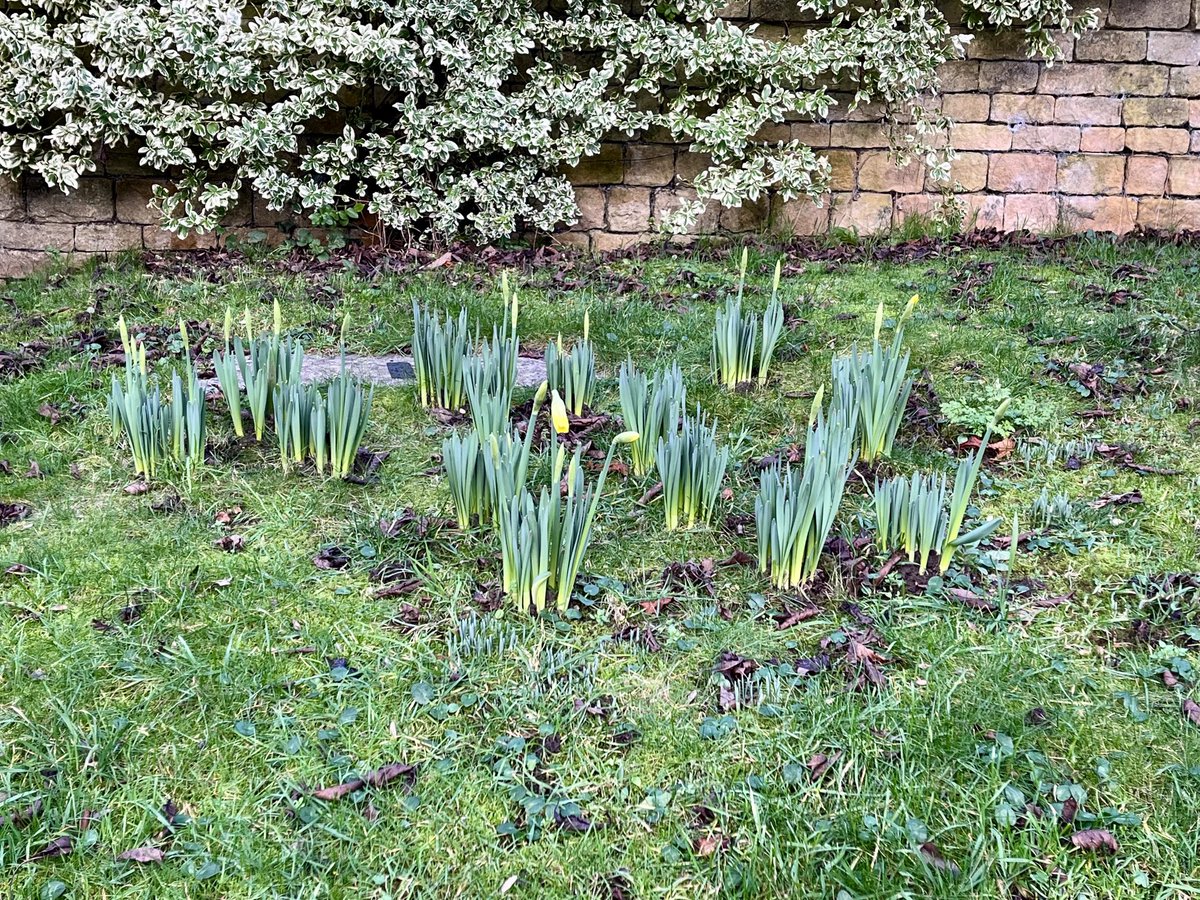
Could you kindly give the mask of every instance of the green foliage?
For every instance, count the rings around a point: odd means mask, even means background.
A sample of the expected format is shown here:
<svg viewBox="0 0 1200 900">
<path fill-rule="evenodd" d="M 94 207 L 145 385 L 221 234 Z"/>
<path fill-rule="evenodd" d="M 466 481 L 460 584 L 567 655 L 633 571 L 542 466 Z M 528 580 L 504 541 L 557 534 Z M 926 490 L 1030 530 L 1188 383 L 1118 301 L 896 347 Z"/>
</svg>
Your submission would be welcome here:
<svg viewBox="0 0 1200 900">
<path fill-rule="evenodd" d="M 198 0 L 191 4 L 16 0 L 0 21 L 0 172 L 33 173 L 67 190 L 97 166 L 95 148 L 134 145 L 145 168 L 174 176 L 155 190 L 153 205 L 176 231 L 213 230 L 250 190 L 272 210 L 297 210 L 318 227 L 338 227 L 367 213 L 389 228 L 493 240 L 527 227 L 547 230 L 576 218 L 575 197 L 563 172 L 613 133 L 669 135 L 711 162 L 693 181 L 699 201 L 685 204 L 665 223 L 672 228 L 696 219 L 705 203 L 740 205 L 775 191 L 784 197 L 819 197 L 828 190 L 829 163 L 800 141 L 766 141 L 756 136 L 773 122 L 824 118 L 836 99 L 821 85 L 838 81 L 857 103 L 879 101 L 904 125 L 898 147 L 946 167 L 937 139 L 945 118 L 921 103 L 941 63 L 961 55 L 969 36 L 954 34 L 939 8 L 906 0 L 880 8 L 847 8 L 837 0 L 807 3 L 814 25 L 796 42 L 759 38 L 755 26 L 719 20 L 719 0 L 680 0 L 665 4 L 576 3 L 562 7 L 533 0 L 455 0 L 445 3 L 286 0 L 265 6 L 229 0 Z M 975 1 L 966 6 L 972 26 L 1023 27 L 1037 50 L 1055 49 L 1046 29 L 1059 26 L 1074 32 L 1095 22 L 1060 0 L 1027 0 L 1017 5 Z"/>
<path fill-rule="evenodd" d="M 577 416 L 582 415 L 584 407 L 590 404 L 596 388 L 595 355 L 589 336 L 589 316 L 585 313 L 583 338 L 568 349 L 564 350 L 561 334 L 556 341 L 547 344 L 544 356 L 549 388 L 560 392 L 570 412 Z"/>
<path fill-rule="evenodd" d="M 913 380 L 908 374 L 909 352 L 903 348 L 904 324 L 919 300 L 915 294 L 909 301 L 899 319 L 890 344 L 885 348 L 880 338 L 885 306 L 881 302 L 877 309 L 874 336 L 870 352 L 860 353 L 855 346 L 848 355 L 834 357 L 831 363 L 835 402 L 858 410 L 857 424 L 860 457 L 868 464 L 890 456 L 896 434 L 903 419 Z"/>
<path fill-rule="evenodd" d="M 374 394 L 374 386 L 365 389 L 362 382 L 347 370 L 343 351 L 341 368 L 338 376 L 326 386 L 326 421 L 329 439 L 331 474 L 335 477 L 344 478 L 350 475 L 367 426 Z"/>
<path fill-rule="evenodd" d="M 718 449 L 716 441 L 716 422 L 708 425 L 697 406 L 695 417 L 684 415 L 680 428 L 659 439 L 656 455 L 657 474 L 663 485 L 662 497 L 666 529 L 673 530 L 709 523 L 721 490 L 731 451 L 728 446 Z"/>
<path fill-rule="evenodd" d="M 1054 413 L 1032 396 L 1016 398 L 995 379 L 972 385 L 968 394 L 961 399 L 947 400 L 942 403 L 942 411 L 949 423 L 969 434 L 980 435 L 991 423 L 994 433 L 1004 437 L 1011 435 L 1017 428 L 1024 428 L 1036 433 L 1046 430 L 1054 421 Z M 998 421 L 992 423 L 992 415 L 997 406 L 1007 401 L 1006 414 Z"/>
<path fill-rule="evenodd" d="M 457 522 L 459 529 L 465 531 L 471 527 L 473 519 L 486 520 L 491 510 L 485 473 L 485 454 L 481 450 L 480 440 L 476 432 L 472 431 L 464 435 L 456 432 L 450 434 L 442 443 L 442 464 L 451 496 Z"/>
<path fill-rule="evenodd" d="M 461 309 L 457 319 L 447 316 L 443 323 L 436 313 L 426 310 L 414 299 L 412 304 L 413 318 L 413 335 L 411 347 L 420 403 L 426 407 L 435 406 L 452 410 L 460 409 L 464 400 L 464 361 L 468 351 L 469 337 L 466 308 Z"/>
<path fill-rule="evenodd" d="M 783 309 L 778 297 L 782 260 L 776 262 L 771 298 L 762 319 L 752 313 L 742 314 L 742 303 L 746 276 L 747 250 L 743 248 L 736 296 L 727 299 L 724 309 L 716 312 L 712 341 L 711 364 L 715 382 L 731 390 L 757 377 L 759 387 L 765 385 L 778 340 L 783 331 Z"/>
<path fill-rule="evenodd" d="M 678 431 L 681 414 L 686 404 L 686 388 L 678 361 L 666 369 L 658 371 L 649 379 L 637 369 L 632 360 L 627 358 L 620 368 L 618 378 L 619 398 L 623 420 L 627 428 L 640 434 L 641 438 L 631 446 L 632 469 L 635 475 L 642 478 L 654 466 L 658 443 Z"/>
<path fill-rule="evenodd" d="M 272 396 L 273 426 L 276 436 L 282 468 L 286 474 L 293 465 L 301 465 L 306 458 L 312 458 L 317 472 L 323 474 L 328 454 L 327 441 L 327 411 L 324 398 L 316 384 L 305 385 L 297 381 L 286 381 L 276 386 Z"/>
<path fill-rule="evenodd" d="M 827 420 L 820 410 L 818 397 L 806 436 L 804 461 L 800 471 L 774 464 L 762 470 L 755 508 L 759 569 L 769 574 L 775 587 L 791 589 L 810 581 L 817 572 L 820 556 L 841 504 L 844 488 L 855 461 L 854 410 L 838 405 L 832 406 Z"/>
</svg>

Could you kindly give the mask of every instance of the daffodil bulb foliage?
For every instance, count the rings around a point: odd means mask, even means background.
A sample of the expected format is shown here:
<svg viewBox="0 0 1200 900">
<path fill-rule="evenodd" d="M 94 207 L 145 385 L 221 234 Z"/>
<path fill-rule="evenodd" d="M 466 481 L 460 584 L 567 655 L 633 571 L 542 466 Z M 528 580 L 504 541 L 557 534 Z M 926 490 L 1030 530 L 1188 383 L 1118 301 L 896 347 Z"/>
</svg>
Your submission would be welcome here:
<svg viewBox="0 0 1200 900">
<path fill-rule="evenodd" d="M 596 387 L 595 357 L 593 347 L 589 339 L 590 323 L 590 314 L 585 311 L 582 339 L 565 349 L 562 334 L 558 335 L 557 340 L 548 343 L 544 354 L 547 376 L 550 388 L 560 392 L 568 409 L 576 416 L 582 415 L 584 408 L 590 404 Z"/>
<path fill-rule="evenodd" d="M 751 312 L 743 312 L 743 304 L 747 259 L 747 251 L 743 249 L 736 295 L 727 299 L 724 309 L 717 312 L 715 318 L 710 359 L 714 380 L 718 384 L 732 390 L 755 379 L 760 387 L 766 384 L 778 342 L 783 332 L 784 320 L 782 304 L 779 298 L 779 288 L 782 269 L 782 259 L 777 261 L 772 282 L 771 297 L 762 318 Z"/>
</svg>

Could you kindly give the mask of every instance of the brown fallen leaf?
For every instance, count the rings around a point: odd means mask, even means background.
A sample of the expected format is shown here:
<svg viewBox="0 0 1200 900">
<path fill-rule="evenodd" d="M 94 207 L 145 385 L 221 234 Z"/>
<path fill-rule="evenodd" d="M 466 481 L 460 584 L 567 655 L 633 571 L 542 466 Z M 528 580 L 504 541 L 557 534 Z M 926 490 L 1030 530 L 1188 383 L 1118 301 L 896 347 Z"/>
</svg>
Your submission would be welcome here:
<svg viewBox="0 0 1200 900">
<path fill-rule="evenodd" d="M 655 498 L 662 494 L 664 487 L 663 482 L 658 482 L 644 493 L 636 502 L 638 506 L 646 506 Z"/>
<path fill-rule="evenodd" d="M 833 766 L 842 758 L 845 752 L 837 748 L 828 755 L 818 752 L 811 757 L 807 764 L 810 776 L 813 781 L 820 780 L 828 771 Z"/>
<path fill-rule="evenodd" d="M 1186 698 L 1183 702 L 1182 707 L 1182 712 L 1186 719 L 1194 725 L 1200 727 L 1200 705 L 1194 700 L 1190 698 Z"/>
<path fill-rule="evenodd" d="M 148 846 L 134 848 L 121 852 L 117 858 L 124 861 L 130 861 L 140 863 L 161 863 L 164 858 L 162 850 L 156 847 Z"/>
<path fill-rule="evenodd" d="M 1059 819 L 1062 824 L 1067 825 L 1071 824 L 1074 820 L 1078 812 L 1079 806 L 1074 797 L 1069 797 L 1062 803 L 1059 815 Z"/>
<path fill-rule="evenodd" d="M 18 829 L 28 823 L 41 814 L 44 805 L 42 799 L 37 799 L 27 806 L 4 816 L 0 816 L 0 826 L 10 826 Z"/>
<path fill-rule="evenodd" d="M 955 863 L 945 858 L 938 847 L 933 842 L 926 842 L 920 845 L 920 852 L 924 860 L 934 869 L 956 876 L 960 874 L 960 867 Z"/>
<path fill-rule="evenodd" d="M 1070 844 L 1077 849 L 1094 852 L 1116 853 L 1119 849 L 1119 844 L 1113 835 L 1106 829 L 1087 829 L 1073 833 L 1070 837 Z"/>
<path fill-rule="evenodd" d="M 348 567 L 351 560 L 346 551 L 337 546 L 325 547 L 313 558 L 312 562 L 318 569 L 329 570 L 339 570 Z"/>
<path fill-rule="evenodd" d="M 647 615 L 656 616 L 660 614 L 665 607 L 676 601 L 673 596 L 666 596 L 656 600 L 643 601 L 639 604 Z"/>
<path fill-rule="evenodd" d="M 123 489 L 124 494 L 135 496 L 144 494 L 149 491 L 149 486 L 145 481 L 137 480 L 126 485 Z"/>
<path fill-rule="evenodd" d="M 1119 494 L 1105 493 L 1096 500 L 1088 504 L 1092 509 L 1101 509 L 1113 505 L 1134 505 L 1143 503 L 1143 496 L 1139 489 Z"/>
<path fill-rule="evenodd" d="M 315 798 L 328 801 L 337 800 L 365 786 L 380 788 L 385 786 L 395 779 L 403 777 L 408 788 L 415 783 L 416 766 L 402 763 L 391 763 L 360 777 L 353 778 L 343 783 L 318 790 L 312 794 Z"/>
<path fill-rule="evenodd" d="M 43 402 L 38 409 L 38 414 L 43 417 L 49 420 L 51 425 L 57 425 L 61 418 L 61 413 L 59 409 L 48 402 Z"/>
<path fill-rule="evenodd" d="M 33 479 L 42 479 L 44 476 L 37 461 L 30 458 L 29 467 L 25 475 L 26 478 Z"/>
<path fill-rule="evenodd" d="M 221 537 L 213 542 L 214 548 L 224 552 L 233 553 L 240 552 L 245 549 L 246 541 L 245 537 L 240 534 L 229 534 Z"/>
</svg>

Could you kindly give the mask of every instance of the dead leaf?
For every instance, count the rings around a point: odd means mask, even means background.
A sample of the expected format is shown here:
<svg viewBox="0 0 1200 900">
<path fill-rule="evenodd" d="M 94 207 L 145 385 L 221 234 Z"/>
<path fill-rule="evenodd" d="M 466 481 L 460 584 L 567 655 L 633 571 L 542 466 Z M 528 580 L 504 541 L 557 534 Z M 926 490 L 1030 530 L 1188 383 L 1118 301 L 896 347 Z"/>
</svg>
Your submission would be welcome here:
<svg viewBox="0 0 1200 900">
<path fill-rule="evenodd" d="M 148 846 L 144 846 L 124 851 L 117 856 L 118 860 L 130 861 L 140 863 L 161 863 L 164 858 L 162 850 L 156 847 Z"/>
<path fill-rule="evenodd" d="M 313 557 L 313 563 L 318 569 L 327 570 L 338 570 L 343 569 L 350 565 L 350 558 L 346 551 L 336 545 L 321 549 L 317 555 Z"/>
<path fill-rule="evenodd" d="M 145 481 L 137 480 L 126 485 L 123 490 L 127 495 L 135 496 L 144 494 L 149 491 L 149 486 Z"/>
<path fill-rule="evenodd" d="M 830 751 L 829 755 L 820 752 L 816 753 L 808 760 L 807 767 L 812 781 L 820 780 L 844 755 L 844 751 L 840 749 Z"/>
<path fill-rule="evenodd" d="M 1192 724 L 1200 727 L 1200 705 L 1194 700 L 1190 698 L 1186 698 L 1183 702 L 1182 707 L 1182 713 Z"/>
<path fill-rule="evenodd" d="M 1113 505 L 1134 505 L 1143 503 L 1143 496 L 1140 490 L 1135 490 L 1119 494 L 1105 493 L 1096 500 L 1088 504 L 1092 509 L 1101 509 Z"/>
<path fill-rule="evenodd" d="M 244 536 L 240 534 L 225 535 L 213 542 L 213 546 L 217 549 L 225 552 L 234 553 L 240 552 L 245 549 L 246 540 Z"/>
<path fill-rule="evenodd" d="M 1073 833 L 1070 837 L 1070 843 L 1077 849 L 1093 852 L 1103 851 L 1107 853 L 1116 853 L 1119 849 L 1119 844 L 1113 835 L 1107 829 L 1088 829 Z"/>
<path fill-rule="evenodd" d="M 57 425 L 61 418 L 61 413 L 59 409 L 48 402 L 43 402 L 38 409 L 38 414 L 43 417 L 49 420 L 51 425 Z"/>
<path fill-rule="evenodd" d="M 934 869 L 956 876 L 960 874 L 960 867 L 955 863 L 946 859 L 935 844 L 931 842 L 926 842 L 920 845 L 920 852 L 925 861 Z"/>
</svg>

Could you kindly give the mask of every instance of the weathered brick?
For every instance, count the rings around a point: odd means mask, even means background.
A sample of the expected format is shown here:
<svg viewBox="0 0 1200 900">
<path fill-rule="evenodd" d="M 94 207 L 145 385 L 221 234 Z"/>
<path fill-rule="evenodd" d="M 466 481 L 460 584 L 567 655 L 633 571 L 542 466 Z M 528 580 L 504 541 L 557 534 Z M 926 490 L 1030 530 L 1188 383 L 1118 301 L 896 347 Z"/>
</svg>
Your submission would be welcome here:
<svg viewBox="0 0 1200 900">
<path fill-rule="evenodd" d="M 0 177 L 0 219 L 8 219 L 23 218 L 25 214 L 25 204 L 22 184 L 18 181 L 5 177 Z"/>
<path fill-rule="evenodd" d="M 1004 197 L 1000 195 L 975 193 L 955 195 L 955 201 L 961 204 L 964 208 L 964 227 L 968 229 L 991 229 L 1002 230 L 1004 226 Z"/>
<path fill-rule="evenodd" d="M 986 185 L 988 169 L 988 158 L 986 154 L 973 152 L 960 153 L 951 161 L 949 183 L 962 192 L 971 192 L 982 191 Z M 927 190 L 936 190 L 941 186 L 930 174 L 927 178 Z"/>
<path fill-rule="evenodd" d="M 652 192 L 652 223 L 657 227 L 666 216 L 679 208 L 683 203 L 694 203 L 698 199 L 695 190 L 689 187 L 659 188 Z M 711 234 L 719 228 L 720 206 L 715 201 L 708 201 L 691 229 L 695 234 Z"/>
<path fill-rule="evenodd" d="M 1190 4 L 1187 0 L 1111 0 L 1108 15 L 1108 25 L 1120 28 L 1157 28 L 1168 29 L 1183 28 L 1188 25 L 1191 13 Z"/>
<path fill-rule="evenodd" d="M 831 130 L 829 124 L 811 123 L 797 123 L 792 126 L 792 138 L 814 148 L 829 147 Z"/>
<path fill-rule="evenodd" d="M 1063 197 L 1061 207 L 1062 224 L 1073 231 L 1082 231 L 1089 230 L 1097 232 L 1123 234 L 1133 229 L 1136 224 L 1138 201 L 1132 198 L 1122 197 Z"/>
<path fill-rule="evenodd" d="M 950 138 L 951 146 L 957 150 L 977 150 L 1006 151 L 1010 149 L 1012 140 L 1012 132 L 1007 126 L 972 123 L 965 123 L 952 128 Z"/>
<path fill-rule="evenodd" d="M 119 179 L 116 183 L 116 217 L 119 222 L 142 224 L 156 224 L 159 217 L 148 208 L 155 182 L 147 179 Z"/>
<path fill-rule="evenodd" d="M 966 93 L 962 94 L 947 94 L 942 101 L 942 112 L 952 120 L 958 122 L 983 122 L 988 120 L 991 99 L 987 94 L 975 93 Z"/>
<path fill-rule="evenodd" d="M 1018 29 L 978 33 L 967 45 L 967 57 L 973 59 L 996 60 L 1007 60 L 1022 59 L 1026 56 L 1025 37 Z"/>
<path fill-rule="evenodd" d="M 109 223 L 98 223 L 96 224 L 80 224 L 75 227 L 74 240 L 74 249 L 78 251 L 115 251 L 142 248 L 142 229 L 140 225 Z"/>
<path fill-rule="evenodd" d="M 1200 230 L 1200 200 L 1189 200 L 1146 198 L 1139 201 L 1137 224 L 1146 228 L 1166 230 Z"/>
<path fill-rule="evenodd" d="M 1101 30 L 1081 35 L 1077 40 L 1075 46 L 1075 59 L 1079 61 L 1097 61 L 1108 62 L 1141 61 L 1147 58 L 1147 37 L 1144 31 L 1125 31 Z"/>
<path fill-rule="evenodd" d="M 630 185 L 649 186 L 663 186 L 670 183 L 675 173 L 675 148 L 670 145 L 636 144 L 625 147 L 625 183 Z M 783 126 L 787 136 L 784 140 L 790 140 L 790 126 Z"/>
<path fill-rule="evenodd" d="M 587 185 L 619 184 L 624 178 L 624 169 L 622 145 L 615 143 L 606 143 L 601 145 L 600 153 L 584 159 L 577 165 L 567 169 L 566 175 L 574 184 Z"/>
<path fill-rule="evenodd" d="M 1038 87 L 1040 93 L 1060 95 L 1091 95 L 1110 96 L 1121 95 L 1144 96 L 1158 96 L 1164 93 L 1167 85 L 1167 69 L 1157 65 L 1114 63 L 1079 63 L 1045 68 L 1041 71 Z"/>
<path fill-rule="evenodd" d="M 1193 153 L 1200 153 L 1200 131 L 1193 131 L 1191 134 L 1189 150 Z"/>
<path fill-rule="evenodd" d="M 0 247 L 9 250 L 46 250 L 69 251 L 74 248 L 74 227 L 69 224 L 40 224 L 5 221 L 0 221 Z"/>
<path fill-rule="evenodd" d="M 1012 194 L 1005 197 L 1003 226 L 1005 231 L 1014 231 L 1023 229 L 1039 232 L 1049 231 L 1058 226 L 1058 209 L 1056 200 L 1051 196 L 1040 194 Z"/>
<path fill-rule="evenodd" d="M 156 227 L 145 226 L 142 237 L 144 246 L 149 250 L 168 251 L 207 249 L 212 249 L 218 246 L 217 236 L 211 233 L 207 234 L 192 232 L 185 237 L 180 237 L 172 233 Z"/>
<path fill-rule="evenodd" d="M 1124 193 L 1132 195 L 1162 196 L 1166 191 L 1168 164 L 1166 158 L 1157 156 L 1131 155 L 1126 160 Z"/>
<path fill-rule="evenodd" d="M 111 221 L 114 216 L 113 184 L 109 179 L 93 178 L 82 178 L 77 189 L 68 194 L 53 188 L 30 185 L 28 193 L 28 216 L 35 222 L 84 222 Z"/>
<path fill-rule="evenodd" d="M 1032 94 L 1011 94 L 1001 93 L 993 96 L 991 102 L 990 117 L 992 121 L 1007 124 L 1036 124 L 1054 121 L 1055 98 L 1048 96 Z"/>
<path fill-rule="evenodd" d="M 828 160 L 831 168 L 830 189 L 834 191 L 853 191 L 856 186 L 856 175 L 858 154 L 853 151 L 843 150 L 832 150 L 822 154 Z"/>
<path fill-rule="evenodd" d="M 881 125 L 877 124 L 838 122 L 831 125 L 831 146 L 847 148 L 884 148 L 888 146 L 888 139 L 884 129 Z"/>
<path fill-rule="evenodd" d="M 776 197 L 776 205 L 772 218 L 775 229 L 786 234 L 801 236 L 824 234 L 829 230 L 830 212 L 828 201 L 819 206 L 811 200 L 802 197 L 786 201 Z"/>
<path fill-rule="evenodd" d="M 888 151 L 867 151 L 862 154 L 859 164 L 858 185 L 861 190 L 876 192 L 916 193 L 922 191 L 925 174 L 923 163 L 919 160 L 914 160 L 903 167 L 898 167 Z"/>
<path fill-rule="evenodd" d="M 1004 62 L 981 62 L 980 67 L 980 90 L 991 93 L 1003 91 L 1015 93 L 1032 92 L 1038 84 L 1039 63 L 1024 61 L 1006 61 Z"/>
<path fill-rule="evenodd" d="M 1200 63 L 1200 35 L 1193 31 L 1178 32 L 1152 31 L 1148 36 L 1147 60 L 1154 62 L 1159 62 L 1173 65 L 1194 66 Z"/>
<path fill-rule="evenodd" d="M 1062 193 L 1078 195 L 1094 195 L 1121 194 L 1123 185 L 1125 166 L 1125 158 L 1120 154 L 1073 154 L 1064 157 L 1058 162 L 1057 185 Z"/>
<path fill-rule="evenodd" d="M 1187 66 L 1170 69 L 1169 85 L 1167 93 L 1174 96 L 1193 97 L 1200 95 L 1200 66 Z"/>
<path fill-rule="evenodd" d="M 942 64 L 938 69 L 938 78 L 942 90 L 946 92 L 965 92 L 978 90 L 980 85 L 980 62 L 971 60 L 953 60 Z"/>
<path fill-rule="evenodd" d="M 1012 150 L 1027 150 L 1061 152 L 1073 152 L 1079 149 L 1081 129 L 1077 126 L 1059 125 L 1018 125 L 1013 128 Z"/>
<path fill-rule="evenodd" d="M 1200 196 L 1200 159 L 1192 156 L 1172 157 L 1169 162 L 1169 169 L 1167 193 L 1178 196 Z M 1158 157 L 1160 162 L 1165 161 Z"/>
<path fill-rule="evenodd" d="M 782 142 L 790 140 L 791 134 L 791 123 L 783 122 L 778 123 L 766 123 L 754 134 L 752 139 L 757 142 Z"/>
<path fill-rule="evenodd" d="M 1125 100 L 1123 112 L 1125 126 L 1178 126 L 1187 124 L 1189 117 L 1189 101 L 1181 98 L 1150 98 L 1132 97 Z"/>
<path fill-rule="evenodd" d="M 648 229 L 650 220 L 650 191 L 645 188 L 622 186 L 610 188 L 607 210 L 608 227 L 615 232 L 641 232 Z"/>
<path fill-rule="evenodd" d="M 593 187 L 575 187 L 575 197 L 579 210 L 579 217 L 573 229 L 585 231 L 605 227 L 606 195 L 602 189 Z"/>
<path fill-rule="evenodd" d="M 1084 126 L 1081 135 L 1080 150 L 1084 152 L 1118 152 L 1125 149 L 1125 129 L 1113 127 L 1088 127 Z"/>
<path fill-rule="evenodd" d="M 878 233 L 891 227 L 893 207 L 891 196 L 886 194 L 861 193 L 856 195 L 838 194 L 833 197 L 831 213 L 831 222 L 833 227 L 853 230 L 862 234 Z"/>
<path fill-rule="evenodd" d="M 579 231 L 566 231 L 556 233 L 552 238 L 553 243 L 559 246 L 576 250 L 583 252 L 590 252 L 591 248 L 591 240 L 590 236 L 587 232 Z"/>
<path fill-rule="evenodd" d="M 649 233 L 615 234 L 604 231 L 591 232 L 591 249 L 593 253 L 604 253 L 626 249 L 648 240 L 653 236 Z"/>
<path fill-rule="evenodd" d="M 676 172 L 677 180 L 684 184 L 692 184 L 700 173 L 710 166 L 712 161 L 710 155 L 705 153 L 686 151 L 682 151 L 677 155 L 676 166 Z"/>
<path fill-rule="evenodd" d="M 1189 100 L 1189 125 L 1193 128 L 1200 126 L 1200 100 Z"/>
<path fill-rule="evenodd" d="M 1133 152 L 1180 154 L 1188 152 L 1189 142 L 1189 131 L 1185 128 L 1146 128 L 1127 128 L 1126 133 L 1126 147 Z"/>
<path fill-rule="evenodd" d="M 1053 191 L 1055 187 L 1056 167 L 1056 158 L 1050 154 L 1024 153 L 994 154 L 990 159 L 988 178 L 988 188 L 993 191 L 1006 192 L 1032 193 Z"/>
<path fill-rule="evenodd" d="M 1115 126 L 1121 124 L 1122 103 L 1119 99 L 1105 97 L 1067 96 L 1056 98 L 1054 106 L 1054 121 L 1063 124 Z"/>
<path fill-rule="evenodd" d="M 10 279 L 23 278 L 35 273 L 50 264 L 52 258 L 49 253 L 14 250 L 7 250 L 0 254 L 0 279 Z"/>
</svg>

